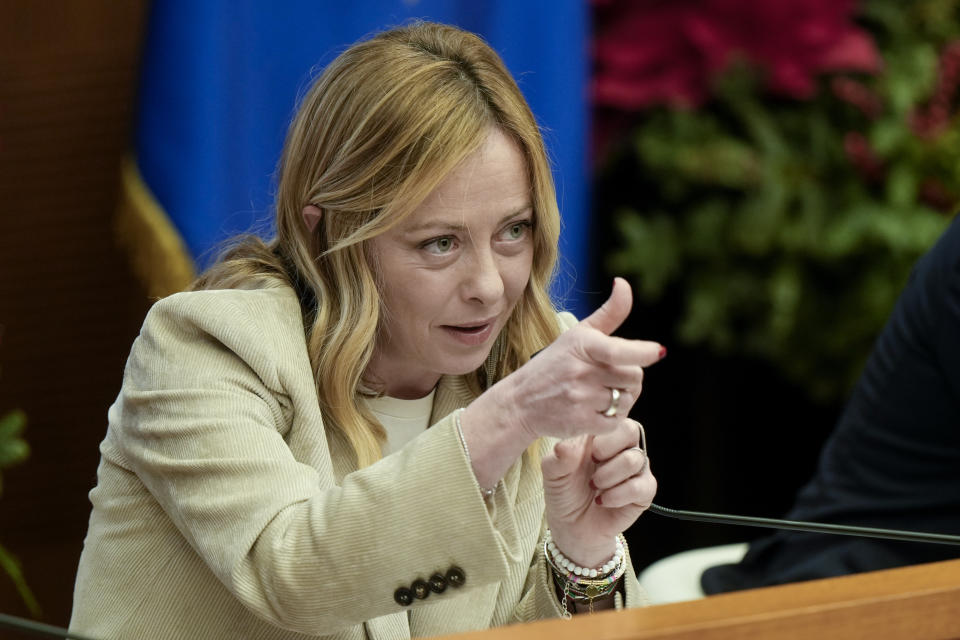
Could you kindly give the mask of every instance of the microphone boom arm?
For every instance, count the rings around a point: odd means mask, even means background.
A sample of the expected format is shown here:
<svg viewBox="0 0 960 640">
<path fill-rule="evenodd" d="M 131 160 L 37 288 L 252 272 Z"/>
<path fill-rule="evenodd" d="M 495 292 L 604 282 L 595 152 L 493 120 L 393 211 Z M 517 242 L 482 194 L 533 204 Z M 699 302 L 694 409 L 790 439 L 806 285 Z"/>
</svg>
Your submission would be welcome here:
<svg viewBox="0 0 960 640">
<path fill-rule="evenodd" d="M 919 532 L 867 527 L 809 522 L 701 512 L 671 509 L 651 503 L 648 510 L 653 513 L 663 516 L 682 520 L 739 525 L 810 532 L 869 537 L 894 540 L 955 545 L 960 545 L 960 536 L 955 535 Z"/>
</svg>

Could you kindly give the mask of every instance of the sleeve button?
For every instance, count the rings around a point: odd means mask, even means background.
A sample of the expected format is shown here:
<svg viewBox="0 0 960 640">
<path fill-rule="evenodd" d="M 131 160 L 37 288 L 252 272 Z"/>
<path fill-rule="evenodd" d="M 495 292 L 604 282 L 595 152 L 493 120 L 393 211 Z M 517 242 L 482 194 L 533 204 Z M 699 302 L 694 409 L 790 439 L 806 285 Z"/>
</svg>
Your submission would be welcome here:
<svg viewBox="0 0 960 640">
<path fill-rule="evenodd" d="M 435 593 L 443 593 L 447 587 L 447 579 L 439 572 L 430 576 L 429 581 L 430 589 Z"/>
<path fill-rule="evenodd" d="M 461 587 L 465 582 L 465 573 L 459 566 L 451 566 L 446 573 L 446 580 L 452 587 L 457 588 Z"/>
<path fill-rule="evenodd" d="M 430 585 L 425 581 L 421 579 L 417 579 L 412 583 L 411 588 L 414 596 L 418 599 L 424 599 L 430 595 Z"/>
<path fill-rule="evenodd" d="M 409 606 L 413 600 L 413 592 L 409 589 L 405 587 L 399 587 L 394 593 L 394 599 L 400 606 Z"/>
</svg>

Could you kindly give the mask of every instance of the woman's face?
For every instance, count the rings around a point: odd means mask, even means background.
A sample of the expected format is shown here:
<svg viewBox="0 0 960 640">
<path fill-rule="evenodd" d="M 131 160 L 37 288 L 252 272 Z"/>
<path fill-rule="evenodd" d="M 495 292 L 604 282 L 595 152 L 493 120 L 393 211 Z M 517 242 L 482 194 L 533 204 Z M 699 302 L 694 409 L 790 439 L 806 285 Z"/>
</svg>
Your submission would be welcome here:
<svg viewBox="0 0 960 640">
<path fill-rule="evenodd" d="M 533 217 L 531 191 L 524 159 L 516 143 L 497 129 L 492 129 L 484 144 L 448 175 L 418 208 L 400 224 L 370 242 L 381 278 L 384 313 L 382 329 L 368 372 L 369 379 L 384 384 L 387 395 L 403 398 L 421 397 L 429 393 L 443 374 L 465 374 L 480 367 L 529 281 L 533 255 Z"/>
</svg>

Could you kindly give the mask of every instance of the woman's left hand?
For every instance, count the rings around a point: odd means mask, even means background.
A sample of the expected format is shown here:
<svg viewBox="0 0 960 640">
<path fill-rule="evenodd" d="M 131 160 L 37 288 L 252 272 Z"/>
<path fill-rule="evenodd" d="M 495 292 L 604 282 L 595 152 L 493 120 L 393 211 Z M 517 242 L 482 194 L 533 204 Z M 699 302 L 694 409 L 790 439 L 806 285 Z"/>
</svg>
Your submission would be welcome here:
<svg viewBox="0 0 960 640">
<path fill-rule="evenodd" d="M 613 431 L 598 436 L 580 436 L 560 441 L 542 461 L 546 516 L 555 544 L 572 561 L 581 566 L 590 567 L 599 566 L 611 558 L 615 550 L 615 537 L 630 526 L 653 501 L 657 486 L 645 453 L 639 448 L 640 424 L 624 417 Z"/>
</svg>

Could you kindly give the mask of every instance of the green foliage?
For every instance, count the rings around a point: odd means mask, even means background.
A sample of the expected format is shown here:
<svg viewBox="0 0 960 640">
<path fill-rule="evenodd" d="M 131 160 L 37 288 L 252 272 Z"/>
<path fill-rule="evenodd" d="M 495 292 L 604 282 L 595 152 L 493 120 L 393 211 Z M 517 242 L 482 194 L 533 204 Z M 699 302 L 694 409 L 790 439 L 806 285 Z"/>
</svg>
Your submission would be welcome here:
<svg viewBox="0 0 960 640">
<path fill-rule="evenodd" d="M 8 551 L 0 544 L 0 567 L 12 580 L 20 596 L 30 612 L 35 617 L 39 618 L 42 612 L 41 607 L 26 582 L 19 561 Z"/>
<path fill-rule="evenodd" d="M 29 446 L 20 436 L 26 424 L 26 417 L 22 411 L 13 411 L 0 418 L 0 470 L 25 460 L 29 454 Z M 0 492 L 2 492 L 2 478 L 0 478 Z"/>
<path fill-rule="evenodd" d="M 690 344 L 707 344 L 718 352 L 748 354 L 773 361 L 788 378 L 804 384 L 814 399 L 836 399 L 853 383 L 913 264 L 945 228 L 960 190 L 960 135 L 955 114 L 936 135 L 918 135 L 910 117 L 927 105 L 936 89 L 939 56 L 944 46 L 960 37 L 958 1 L 930 0 L 908 3 L 878 0 L 864 4 L 860 22 L 873 34 L 884 60 L 884 70 L 876 76 L 849 77 L 876 99 L 876 111 L 859 107 L 832 90 L 832 77 L 823 77 L 816 97 L 808 101 L 774 100 L 765 94 L 752 69 L 737 65 L 719 78 L 712 101 L 700 110 L 651 109 L 631 132 L 630 160 L 636 164 L 638 190 L 614 212 L 622 243 L 606 264 L 612 273 L 632 275 L 639 296 L 654 303 L 671 291 L 679 292 L 684 306 L 674 338 Z"/>
<path fill-rule="evenodd" d="M 26 417 L 22 411 L 13 411 L 0 418 L 0 469 L 6 468 L 23 461 L 29 456 L 29 446 L 20 436 L 26 424 Z M 38 618 L 41 612 L 40 606 L 26 582 L 19 561 L 0 544 L 0 568 L 9 576 L 32 615 Z M 2 477 L 0 477 L 0 491 L 2 491 Z"/>
</svg>

